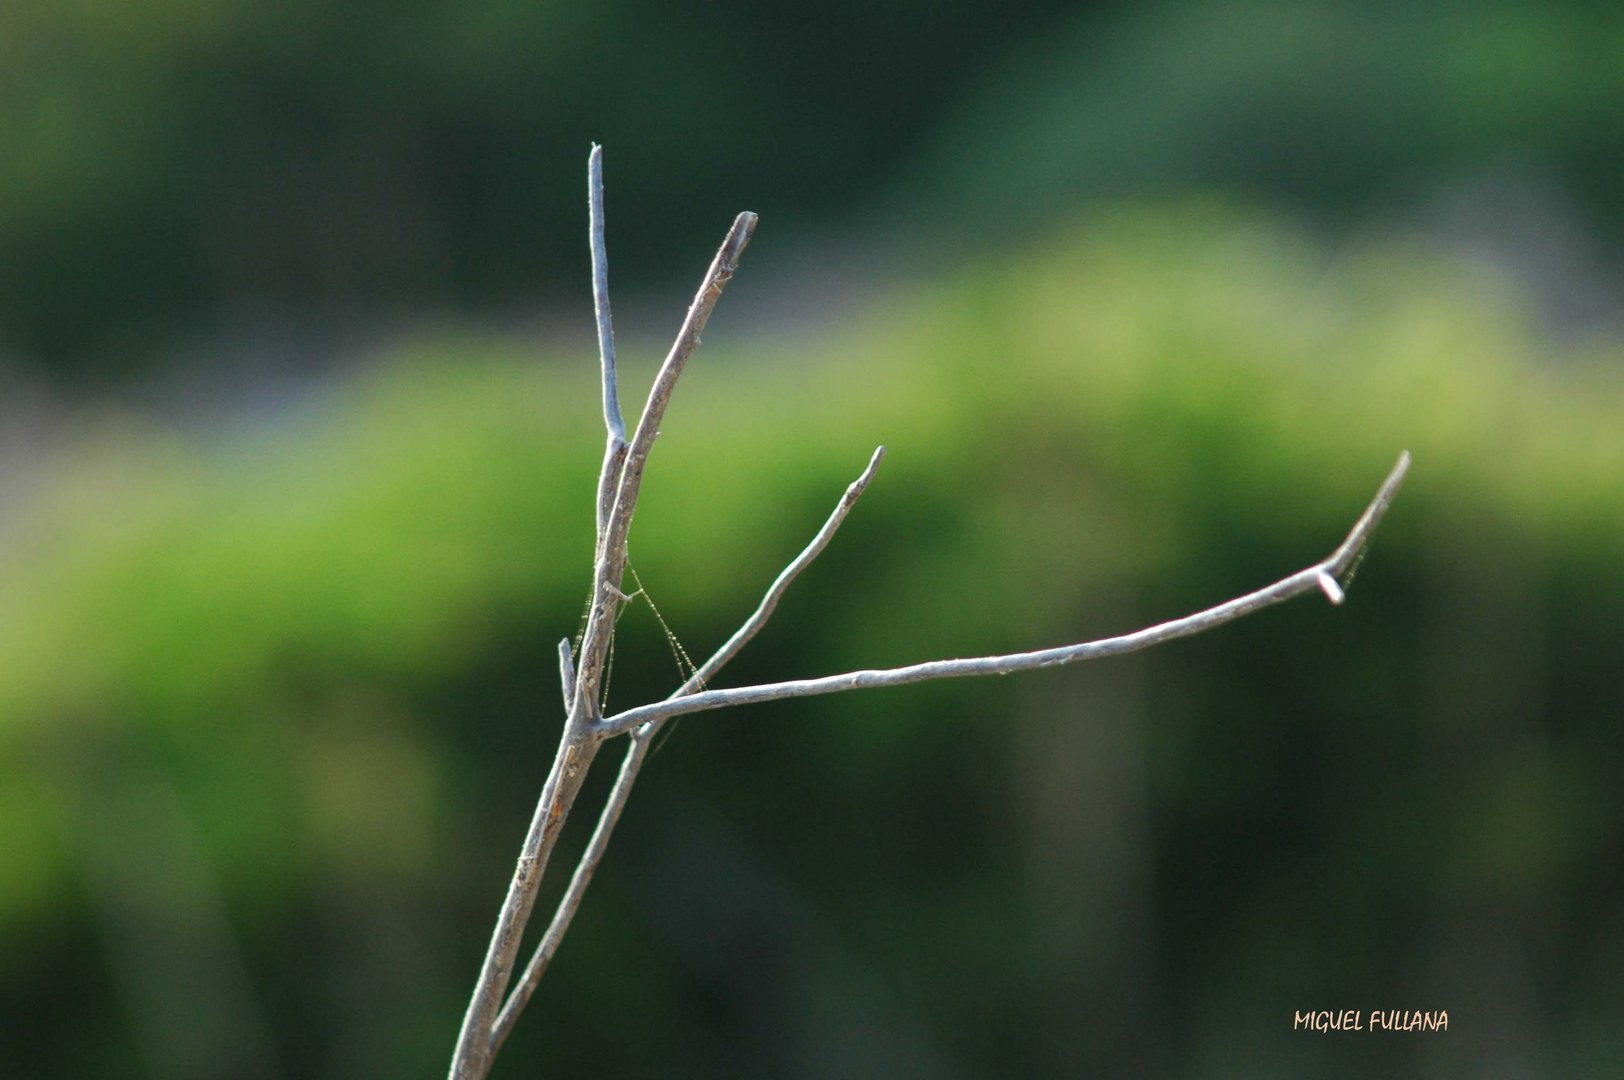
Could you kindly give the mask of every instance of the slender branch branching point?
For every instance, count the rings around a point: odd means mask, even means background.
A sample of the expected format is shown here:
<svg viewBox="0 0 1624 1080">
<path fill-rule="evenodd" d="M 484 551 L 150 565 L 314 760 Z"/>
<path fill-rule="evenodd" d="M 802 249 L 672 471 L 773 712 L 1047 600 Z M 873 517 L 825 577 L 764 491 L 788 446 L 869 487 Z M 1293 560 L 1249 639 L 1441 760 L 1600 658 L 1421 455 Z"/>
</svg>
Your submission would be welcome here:
<svg viewBox="0 0 1624 1080">
<path fill-rule="evenodd" d="M 688 713 L 836 692 L 959 677 L 1006 674 L 1123 654 L 1205 631 L 1277 603 L 1319 589 L 1333 604 L 1342 604 L 1353 571 L 1409 469 L 1410 455 L 1403 453 L 1344 541 L 1326 558 L 1272 584 L 1191 615 L 1114 637 L 1022 653 L 948 660 L 728 689 L 708 689 L 709 683 L 765 626 L 789 587 L 826 547 L 874 476 L 885 452 L 879 447 L 810 542 L 772 582 L 754 611 L 725 643 L 665 700 L 633 708 L 605 718 L 598 714 L 617 608 L 629 599 L 621 585 L 627 566 L 627 544 L 647 462 L 676 385 L 758 221 L 752 212 L 739 214 L 708 268 L 629 439 L 620 410 L 604 236 L 601 147 L 592 146 L 588 171 L 590 238 L 606 439 L 595 504 L 597 536 L 586 623 L 578 656 L 565 638 L 558 648 L 566 721 L 459 1034 L 450 1070 L 452 1080 L 481 1080 L 527 1004 L 572 922 L 660 728 Z M 524 933 L 551 853 L 599 748 L 609 739 L 624 735 L 628 740 L 620 770 L 570 880 L 537 947 L 510 994 L 509 986 Z"/>
<path fill-rule="evenodd" d="M 678 335 L 656 377 L 633 437 L 627 442 L 619 416 L 617 375 L 608 302 L 606 253 L 602 242 L 601 153 L 595 147 L 588 166 L 591 247 L 607 437 L 596 500 L 597 539 L 588 612 L 563 733 L 528 829 L 458 1035 L 450 1070 L 453 1080 L 484 1080 L 491 1064 L 496 1023 L 548 861 L 604 738 L 597 732 L 599 702 L 616 615 L 625 596 L 620 587 L 627 560 L 627 541 L 646 463 L 674 388 L 751 236 L 757 220 L 753 213 L 739 213 L 703 278 Z"/>
<path fill-rule="evenodd" d="M 619 773 L 553 919 L 497 1019 L 491 1038 L 491 1053 L 495 1053 L 528 1003 L 575 914 L 603 854 L 655 737 L 665 720 L 653 721 L 631 734 Z M 669 701 L 692 693 L 718 674 L 764 626 L 791 584 L 826 547 L 872 479 L 884 456 L 884 446 L 876 449 L 863 473 L 849 486 L 827 520 L 809 544 L 782 571 L 767 590 L 755 611 L 738 630 L 670 696 Z M 568 648 L 567 640 L 561 643 L 561 650 Z"/>
</svg>

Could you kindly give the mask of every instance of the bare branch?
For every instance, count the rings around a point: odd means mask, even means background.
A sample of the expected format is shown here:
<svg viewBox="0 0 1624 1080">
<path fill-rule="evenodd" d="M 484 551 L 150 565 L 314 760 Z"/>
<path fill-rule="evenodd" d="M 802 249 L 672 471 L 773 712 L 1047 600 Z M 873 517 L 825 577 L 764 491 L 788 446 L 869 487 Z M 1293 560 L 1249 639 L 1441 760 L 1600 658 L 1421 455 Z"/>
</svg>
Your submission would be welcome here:
<svg viewBox="0 0 1624 1080">
<path fill-rule="evenodd" d="M 1356 562 L 1368 544 L 1378 524 L 1389 508 L 1410 467 L 1411 457 L 1407 450 L 1402 452 L 1398 460 L 1373 499 L 1343 542 L 1324 563 L 1325 570 L 1334 578 L 1341 578 Z"/>
<path fill-rule="evenodd" d="M 673 392 L 688 360 L 699 345 L 702 332 L 724 288 L 736 271 L 739 259 L 750 240 L 758 220 L 757 215 L 747 211 L 738 215 L 714 258 L 691 305 L 676 339 L 655 380 L 633 436 L 614 505 L 611 535 L 623 544 L 634 512 L 647 459 Z"/>
<path fill-rule="evenodd" d="M 576 914 L 588 886 L 602 858 L 652 742 L 651 731 L 634 733 L 630 739 L 619 772 L 592 834 L 550 924 L 494 1024 L 490 1035 L 488 1054 L 494 1057 L 528 1003 Z"/>
<path fill-rule="evenodd" d="M 600 470 L 596 507 L 597 519 L 597 548 L 601 551 L 607 538 L 608 525 L 628 448 L 625 442 L 611 435 L 607 441 L 604 460 Z"/>
<path fill-rule="evenodd" d="M 1410 465 L 1407 451 L 1402 456 L 1343 544 L 1328 558 L 1273 584 L 1194 614 L 1116 637 L 1030 652 L 975 658 L 934 661 L 897 668 L 851 672 L 834 676 L 704 692 L 628 710 L 600 722 L 599 729 L 607 738 L 653 722 L 693 712 L 858 689 L 901 685 L 935 679 L 1006 674 L 1123 654 L 1209 630 L 1260 609 L 1322 587 L 1321 579 L 1345 571 L 1369 540 L 1370 534 L 1385 512 Z"/>
<path fill-rule="evenodd" d="M 601 686 L 618 606 L 629 599 L 620 587 L 627 567 L 627 542 L 648 458 L 676 384 L 756 227 L 756 214 L 740 213 L 713 259 L 654 384 L 629 442 L 619 404 L 604 234 L 601 148 L 594 145 L 589 158 L 589 227 L 607 442 L 597 488 L 597 540 L 586 626 L 579 656 L 572 656 L 568 639 L 559 643 L 560 674 L 567 715 L 563 733 L 528 830 L 459 1034 L 450 1074 L 457 1080 L 482 1080 L 568 930 L 616 826 L 657 731 L 667 720 L 691 712 L 794 697 L 952 677 L 1008 673 L 1119 654 L 1200 632 L 1316 588 L 1340 604 L 1364 550 L 1409 467 L 1409 454 L 1404 454 L 1343 543 L 1328 558 L 1275 584 L 1189 616 L 1118 637 L 1026 653 L 944 661 L 720 691 L 702 689 L 766 624 L 790 584 L 823 551 L 873 477 L 885 450 L 880 447 L 808 546 L 775 579 L 755 611 L 723 646 L 664 702 L 631 709 L 605 720 L 599 717 Z M 510 997 L 506 992 L 542 876 L 594 758 L 608 737 L 630 733 L 625 759 L 591 837 L 538 947 Z"/>
<path fill-rule="evenodd" d="M 766 592 L 756 610 L 724 644 L 672 695 L 671 699 L 689 695 L 706 684 L 763 628 L 792 582 L 826 547 L 874 476 L 885 454 L 884 445 L 875 450 L 862 474 L 850 485 L 823 526 L 807 546 L 778 576 Z"/>
<path fill-rule="evenodd" d="M 559 641 L 558 648 L 561 684 L 564 706 L 567 711 L 571 706 L 574 695 L 574 686 L 575 676 L 570 639 L 564 638 Z"/>
<path fill-rule="evenodd" d="M 592 834 L 548 928 L 496 1020 L 490 1039 L 489 1053 L 494 1056 L 528 1002 L 571 923 L 604 852 L 662 721 L 656 721 L 632 733 L 619 773 Z M 690 694 L 720 671 L 765 625 L 789 586 L 826 547 L 872 479 L 884 455 L 884 446 L 877 448 L 862 474 L 848 487 L 828 519 L 807 546 L 773 581 L 754 613 L 741 626 L 668 700 Z M 560 643 L 561 658 L 567 655 L 568 639 Z"/>
<path fill-rule="evenodd" d="M 607 263 L 603 203 L 602 148 L 595 143 L 589 155 L 589 244 L 593 269 L 593 290 L 602 383 L 603 410 L 607 433 L 605 453 L 598 486 L 596 516 L 598 549 L 603 547 L 627 449 L 625 429 L 618 398 L 618 381 L 611 311 L 607 283 Z"/>
<path fill-rule="evenodd" d="M 594 143 L 589 156 L 589 218 L 590 246 L 593 268 L 593 292 L 603 383 L 603 405 L 606 428 L 611 439 L 624 442 L 626 433 L 619 403 L 611 310 L 608 292 L 603 198 L 602 147 Z"/>
<path fill-rule="evenodd" d="M 602 741 L 568 724 L 545 782 L 492 933 L 491 940 L 460 1028 L 449 1074 L 452 1080 L 480 1080 L 488 1074 L 490 1063 L 489 1037 L 505 993 L 540 882 L 560 832 Z"/>
<path fill-rule="evenodd" d="M 739 214 L 708 270 L 674 344 L 657 377 L 630 445 L 615 433 L 608 398 L 613 381 L 611 352 L 604 352 L 606 420 L 610 428 L 598 488 L 598 539 L 589 612 L 563 736 L 521 849 L 454 1051 L 450 1075 L 457 1080 L 477 1080 L 487 1075 L 496 1020 L 548 860 L 603 738 L 598 732 L 598 696 L 619 603 L 626 599 L 619 588 L 626 564 L 626 542 L 648 456 L 676 382 L 698 344 L 705 325 L 754 230 L 757 215 L 747 212 Z M 601 156 L 589 157 L 589 203 L 601 203 Z M 601 231 L 595 216 L 593 224 L 595 283 L 604 266 L 598 241 Z M 605 325 L 606 303 L 600 310 L 600 332 Z"/>
<path fill-rule="evenodd" d="M 709 267 L 670 352 L 657 375 L 620 470 L 618 485 L 602 533 L 595 568 L 593 597 L 578 667 L 576 699 L 571 711 L 572 723 L 596 723 L 598 683 L 605 663 L 626 560 L 626 543 L 648 457 L 675 387 L 727 282 L 731 279 L 758 220 L 756 214 L 745 212 L 738 215 Z M 608 480 L 608 456 L 602 480 Z M 600 498 L 607 491 L 600 483 Z"/>
</svg>

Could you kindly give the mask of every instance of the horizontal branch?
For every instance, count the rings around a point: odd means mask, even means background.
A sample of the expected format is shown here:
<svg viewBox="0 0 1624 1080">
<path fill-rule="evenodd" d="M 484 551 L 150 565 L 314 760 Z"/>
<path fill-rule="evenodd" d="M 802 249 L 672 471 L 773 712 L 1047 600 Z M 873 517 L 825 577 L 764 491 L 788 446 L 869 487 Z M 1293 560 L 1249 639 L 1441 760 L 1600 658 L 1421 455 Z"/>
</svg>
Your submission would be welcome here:
<svg viewBox="0 0 1624 1080">
<path fill-rule="evenodd" d="M 1410 466 L 1410 455 L 1405 451 L 1343 543 L 1325 559 L 1278 582 L 1197 613 L 1116 637 L 1029 652 L 974 658 L 933 661 L 897 668 L 857 671 L 826 677 L 704 692 L 631 709 L 601 721 L 596 730 L 604 737 L 611 737 L 647 724 L 694 712 L 859 689 L 901 685 L 944 678 L 999 675 L 1124 654 L 1205 631 L 1306 592 L 1325 589 L 1324 580 L 1340 577 L 1353 565 L 1385 513 Z"/>
</svg>

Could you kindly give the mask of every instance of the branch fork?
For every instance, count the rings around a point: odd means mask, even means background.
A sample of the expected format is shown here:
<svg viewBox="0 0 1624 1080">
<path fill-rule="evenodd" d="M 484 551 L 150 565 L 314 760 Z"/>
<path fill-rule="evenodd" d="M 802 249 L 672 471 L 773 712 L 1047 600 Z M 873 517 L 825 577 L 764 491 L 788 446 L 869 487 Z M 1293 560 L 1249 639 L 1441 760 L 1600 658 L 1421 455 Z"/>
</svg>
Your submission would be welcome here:
<svg viewBox="0 0 1624 1080">
<path fill-rule="evenodd" d="M 1276 582 L 1204 610 L 1123 635 L 1022 653 L 948 660 L 720 690 L 705 687 L 765 625 L 788 588 L 828 544 L 874 476 L 886 452 L 880 446 L 811 541 L 770 584 L 757 608 L 722 646 L 664 701 L 632 708 L 606 718 L 600 715 L 601 684 L 619 605 L 631 599 L 621 588 L 627 561 L 627 541 L 647 461 L 669 401 L 711 313 L 752 236 L 758 217 L 749 211 L 738 215 L 708 268 L 629 440 L 620 410 L 604 238 L 601 147 L 594 145 L 589 156 L 589 228 L 606 439 L 596 498 L 597 536 L 590 610 L 578 658 L 566 638 L 559 645 L 560 680 L 567 716 L 559 748 L 547 777 L 459 1035 L 450 1070 L 451 1080 L 482 1080 L 557 951 L 601 859 L 657 732 L 670 720 L 689 713 L 784 699 L 947 678 L 1007 674 L 1127 653 L 1204 631 L 1316 589 L 1333 604 L 1342 605 L 1350 576 L 1410 468 L 1410 455 L 1404 451 L 1343 542 L 1327 557 Z M 509 989 L 522 938 L 551 852 L 598 750 L 609 738 L 628 737 L 620 770 L 562 898 L 516 985 Z"/>
</svg>

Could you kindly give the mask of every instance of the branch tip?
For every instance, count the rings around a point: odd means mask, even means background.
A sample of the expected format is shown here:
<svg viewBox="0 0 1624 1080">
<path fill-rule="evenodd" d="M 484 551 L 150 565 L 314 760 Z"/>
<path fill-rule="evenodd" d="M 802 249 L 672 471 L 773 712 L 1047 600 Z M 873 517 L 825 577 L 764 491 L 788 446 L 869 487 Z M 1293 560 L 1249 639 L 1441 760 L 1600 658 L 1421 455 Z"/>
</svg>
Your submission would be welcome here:
<svg viewBox="0 0 1624 1080">
<path fill-rule="evenodd" d="M 885 454 L 885 449 L 883 445 L 876 448 L 867 465 L 860 475 L 848 488 L 846 496 L 846 503 L 854 502 L 865 490 L 876 474 Z"/>
<path fill-rule="evenodd" d="M 619 403 L 611 310 L 608 294 L 602 164 L 602 147 L 594 142 L 589 157 L 589 239 L 593 272 L 593 293 L 603 384 L 603 407 L 606 427 L 612 442 L 625 442 L 625 427 Z"/>
<path fill-rule="evenodd" d="M 1410 467 L 1411 455 L 1406 449 L 1401 454 L 1374 497 L 1343 542 L 1323 564 L 1323 568 L 1334 578 L 1344 574 L 1368 544 L 1375 529 L 1390 506 Z"/>
<path fill-rule="evenodd" d="M 716 269 L 723 280 L 736 271 L 739 259 L 750 241 L 759 219 L 755 212 L 743 211 L 737 215 L 734 222 L 730 228 L 716 257 Z"/>
</svg>

